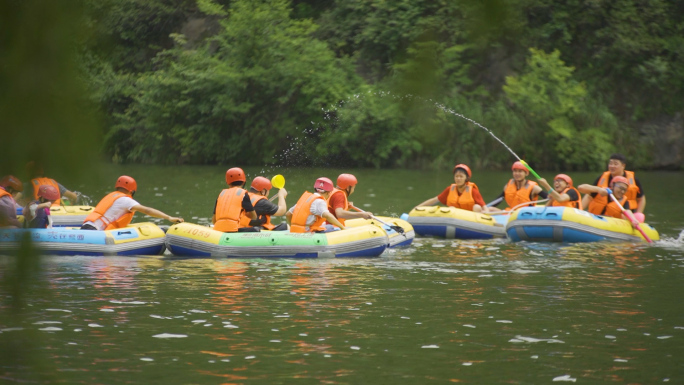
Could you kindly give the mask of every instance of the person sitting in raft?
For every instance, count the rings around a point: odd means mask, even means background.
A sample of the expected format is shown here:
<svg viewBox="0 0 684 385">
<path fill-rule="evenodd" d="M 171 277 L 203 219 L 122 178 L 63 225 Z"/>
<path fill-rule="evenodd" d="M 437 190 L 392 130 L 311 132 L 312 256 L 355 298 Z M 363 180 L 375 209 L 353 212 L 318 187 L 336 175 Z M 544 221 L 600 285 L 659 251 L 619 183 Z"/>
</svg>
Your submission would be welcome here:
<svg viewBox="0 0 684 385">
<path fill-rule="evenodd" d="M 24 209 L 25 227 L 30 228 L 35 228 L 52 229 L 52 219 L 50 215 L 50 208 L 59 197 L 60 196 L 58 191 L 54 186 L 48 185 L 44 185 L 38 187 L 38 198 L 35 200 L 30 202 Z"/>
<path fill-rule="evenodd" d="M 552 189 L 548 182 L 543 178 L 539 180 L 539 184 L 548 191 L 549 202 L 546 206 L 557 207 L 562 207 L 581 208 L 580 192 L 575 188 L 574 189 L 572 180 L 567 174 L 557 174 L 554 179 L 554 188 Z"/>
<path fill-rule="evenodd" d="M 505 210 L 508 211 L 514 207 L 527 202 L 531 202 L 530 206 L 534 206 L 539 197 L 546 199 L 548 196 L 536 182 L 527 180 L 527 176 L 529 175 L 529 171 L 522 162 L 516 161 L 512 166 L 512 173 L 513 178 L 503 187 L 503 192 L 494 200 L 486 205 L 490 207 L 495 207 L 505 200 L 508 206 Z M 489 211 L 497 211 L 493 209 Z"/>
<path fill-rule="evenodd" d="M 317 232 L 324 232 L 336 230 L 333 225 L 341 229 L 345 229 L 344 225 L 337 220 L 328 210 L 328 205 L 327 200 L 334 188 L 331 180 L 322 176 L 315 181 L 313 193 L 305 191 L 296 204 L 290 208 L 286 215 L 287 221 L 290 226 L 290 232 L 294 233 Z M 328 225 L 323 225 L 324 220 L 328 222 Z"/>
<path fill-rule="evenodd" d="M 593 185 L 598 187 L 605 188 L 611 184 L 612 178 L 619 176 L 626 178 L 629 184 L 628 190 L 626 194 L 627 198 L 630 203 L 630 207 L 634 212 L 643 213 L 646 205 L 646 200 L 641 183 L 635 176 L 634 172 L 625 170 L 626 164 L 626 158 L 621 153 L 611 154 L 608 165 L 608 170 L 596 179 Z M 590 212 L 600 212 L 610 202 L 610 198 L 593 193 L 584 196 L 582 200 L 582 208 Z"/>
<path fill-rule="evenodd" d="M 32 196 L 34 199 L 38 199 L 38 190 L 40 186 L 45 185 L 53 186 L 58 192 L 58 199 L 54 201 L 53 205 L 58 206 L 62 205 L 62 197 L 67 197 L 72 204 L 74 204 L 78 201 L 78 194 L 69 190 L 53 179 L 45 177 L 43 167 L 39 164 L 33 161 L 26 164 L 26 169 L 30 179 L 30 185 L 32 190 L 27 192 L 27 197 L 19 196 L 18 199 L 23 201 L 30 200 Z"/>
<path fill-rule="evenodd" d="M 623 214 L 620 208 L 610 197 L 606 188 L 587 184 L 583 184 L 577 187 L 579 191 L 586 194 L 591 194 L 611 201 L 607 205 L 590 205 L 589 212 L 598 215 L 631 220 Z M 612 178 L 610 187 L 615 197 L 620 203 L 625 210 L 631 210 L 631 204 L 627 196 L 627 192 L 629 189 L 629 180 L 621 176 L 616 176 Z M 643 214 L 634 217 L 641 222 L 644 220 Z"/>
<path fill-rule="evenodd" d="M 137 190 L 137 183 L 131 176 L 119 176 L 115 184 L 115 191 L 108 194 L 98 203 L 93 211 L 86 218 L 80 230 L 108 230 L 122 228 L 128 226 L 136 212 L 140 212 L 146 215 L 167 220 L 173 223 L 179 223 L 184 221 L 183 218 L 170 216 L 156 209 L 140 205 L 133 197 Z"/>
<path fill-rule="evenodd" d="M 216 201 L 212 221 L 215 230 L 223 232 L 259 232 L 261 228 L 241 224 L 241 221 L 252 220 L 257 219 L 257 215 L 253 206 L 248 192 L 243 188 L 246 182 L 246 177 L 244 172 L 241 168 L 236 167 L 226 170 L 226 182 L 229 188 L 222 190 Z"/>
<path fill-rule="evenodd" d="M 438 196 L 429 199 L 416 206 L 431 206 L 438 203 L 457 208 L 477 212 L 488 212 L 487 208 L 476 184 L 470 181 L 472 173 L 469 167 L 464 164 L 457 164 L 453 170 L 454 183 L 444 189 Z"/>
<path fill-rule="evenodd" d="M 348 197 L 353 193 L 358 182 L 355 176 L 351 174 L 340 174 L 337 179 L 337 185 L 330 194 L 329 198 L 327 199 L 328 205 L 328 210 L 340 223 L 344 225 L 346 219 L 361 218 L 368 219 L 372 219 L 372 213 L 368 212 L 355 212 L 349 211 L 349 208 L 352 203 L 348 201 Z"/>
<path fill-rule="evenodd" d="M 23 190 L 23 183 L 17 178 L 11 175 L 7 175 L 0 180 L 0 228 L 18 228 L 23 227 L 16 214 L 16 210 L 18 206 L 14 198 Z"/>
<path fill-rule="evenodd" d="M 248 195 L 256 213 L 257 219 L 252 220 L 247 216 L 241 217 L 241 224 L 243 227 L 256 226 L 266 230 L 277 231 L 287 231 L 288 228 L 287 223 L 280 223 L 277 227 L 271 223 L 271 216 L 282 216 L 286 214 L 287 210 L 285 199 L 287 195 L 287 191 L 282 187 L 278 192 L 278 205 L 272 203 L 268 198 L 272 185 L 270 180 L 262 176 L 258 176 L 253 179 Z"/>
</svg>

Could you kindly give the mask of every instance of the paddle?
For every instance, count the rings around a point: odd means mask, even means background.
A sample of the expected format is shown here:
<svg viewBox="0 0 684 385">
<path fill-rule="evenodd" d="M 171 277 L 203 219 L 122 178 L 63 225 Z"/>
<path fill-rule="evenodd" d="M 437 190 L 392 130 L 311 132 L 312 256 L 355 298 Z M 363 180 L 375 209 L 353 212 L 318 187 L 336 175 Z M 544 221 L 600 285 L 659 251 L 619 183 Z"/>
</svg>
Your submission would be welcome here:
<svg viewBox="0 0 684 385">
<path fill-rule="evenodd" d="M 271 182 L 272 186 L 278 189 L 282 189 L 284 187 L 285 183 L 285 179 L 283 175 L 278 174 L 271 179 Z M 275 195 L 268 200 L 272 201 L 278 197 L 277 193 L 276 195 Z"/>
<path fill-rule="evenodd" d="M 400 226 L 396 225 L 393 225 L 382 220 L 374 216 L 371 216 L 372 218 L 380 223 L 389 227 L 406 238 L 405 230 Z M 350 204 L 349 207 L 359 212 L 367 212 L 365 211 L 360 209 Z"/>
<path fill-rule="evenodd" d="M 627 217 L 641 234 L 648 243 L 654 243 L 646 234 L 641 227 L 639 223 L 633 215 L 631 211 L 625 209 L 620 203 L 618 199 L 614 196 L 612 191 L 610 188 L 606 188 L 606 190 L 610 196 L 612 200 L 616 203 L 621 210 L 623 215 Z"/>
<path fill-rule="evenodd" d="M 517 159 L 538 179 L 538 180 L 542 178 L 531 168 L 528 163 L 521 159 Z"/>
</svg>

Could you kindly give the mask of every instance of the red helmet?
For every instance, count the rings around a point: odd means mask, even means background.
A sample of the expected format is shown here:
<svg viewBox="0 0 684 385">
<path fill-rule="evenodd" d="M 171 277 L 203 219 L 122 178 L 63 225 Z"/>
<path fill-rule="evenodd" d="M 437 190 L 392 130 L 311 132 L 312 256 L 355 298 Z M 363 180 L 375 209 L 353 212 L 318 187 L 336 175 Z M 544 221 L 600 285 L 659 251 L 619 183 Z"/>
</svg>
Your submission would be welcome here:
<svg viewBox="0 0 684 385">
<path fill-rule="evenodd" d="M 457 164 L 453 169 L 453 171 L 454 175 L 457 169 L 462 169 L 466 171 L 468 178 L 470 178 L 472 177 L 472 173 L 470 169 L 467 165 L 463 164 Z"/>
<path fill-rule="evenodd" d="M 615 183 L 623 183 L 629 186 L 629 182 L 628 179 L 622 176 L 617 176 L 612 178 L 610 186 L 613 187 Z"/>
<path fill-rule="evenodd" d="M 11 188 L 16 191 L 20 192 L 23 191 L 23 183 L 17 178 L 12 175 L 7 175 L 0 180 L 0 186 L 7 188 L 7 187 Z"/>
<path fill-rule="evenodd" d="M 314 188 L 322 190 L 328 192 L 332 191 L 334 188 L 333 184 L 331 180 L 325 177 L 320 177 L 315 181 Z"/>
<path fill-rule="evenodd" d="M 272 184 L 270 180 L 262 176 L 258 176 L 253 179 L 253 180 L 251 184 L 251 187 L 258 191 L 260 191 L 265 190 L 263 189 L 269 190 L 272 188 Z"/>
<path fill-rule="evenodd" d="M 132 177 L 123 175 L 118 178 L 115 184 L 115 188 L 121 188 L 125 189 L 131 193 L 137 191 L 137 183 Z"/>
<path fill-rule="evenodd" d="M 228 169 L 226 172 L 226 182 L 229 186 L 230 185 L 234 182 L 240 181 L 241 182 L 246 182 L 246 177 L 244 172 L 241 168 L 235 167 L 234 168 Z"/>
<path fill-rule="evenodd" d="M 358 182 L 355 176 L 351 174 L 340 174 L 337 179 L 337 186 L 342 189 L 346 189 L 351 186 L 355 186 Z"/>
<path fill-rule="evenodd" d="M 41 197 L 47 200 L 55 201 L 56 200 L 60 199 L 60 195 L 57 189 L 54 187 L 50 185 L 41 185 L 38 190 L 38 197 Z"/>
<path fill-rule="evenodd" d="M 568 175 L 564 174 L 559 174 L 555 176 L 554 180 L 559 179 L 564 181 L 569 185 L 567 186 L 571 186 L 573 185 L 573 181 L 572 180 Z"/>
<path fill-rule="evenodd" d="M 512 170 L 517 170 L 515 169 L 523 170 L 527 173 L 525 174 L 529 174 L 529 170 L 528 169 L 522 162 L 518 161 L 516 161 L 512 166 Z"/>
</svg>

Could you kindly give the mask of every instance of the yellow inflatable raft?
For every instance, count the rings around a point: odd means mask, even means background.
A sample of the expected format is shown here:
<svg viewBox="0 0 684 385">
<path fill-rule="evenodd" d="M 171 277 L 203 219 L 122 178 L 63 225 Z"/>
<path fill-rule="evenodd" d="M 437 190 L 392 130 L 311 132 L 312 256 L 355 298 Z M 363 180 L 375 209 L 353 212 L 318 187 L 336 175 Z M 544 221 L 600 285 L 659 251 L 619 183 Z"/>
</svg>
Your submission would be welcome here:
<svg viewBox="0 0 684 385">
<path fill-rule="evenodd" d="M 563 207 L 527 207 L 518 210 L 513 213 L 506 227 L 506 233 L 512 241 L 592 242 L 609 240 L 614 241 L 641 242 L 645 240 L 639 231 L 633 228 L 629 221 L 622 219 L 600 216 L 578 209 Z M 639 225 L 651 240 L 655 241 L 660 239 L 657 231 L 648 224 L 643 223 Z"/>
<path fill-rule="evenodd" d="M 264 231 L 257 233 L 223 233 L 204 226 L 188 223 L 180 223 L 170 227 L 166 235 L 166 246 L 174 255 L 198 257 L 204 256 L 225 257 L 274 257 L 297 258 L 336 257 L 377 257 L 388 247 L 389 241 L 386 232 L 375 226 L 369 224 L 328 233 L 292 233 L 285 231 Z"/>
</svg>

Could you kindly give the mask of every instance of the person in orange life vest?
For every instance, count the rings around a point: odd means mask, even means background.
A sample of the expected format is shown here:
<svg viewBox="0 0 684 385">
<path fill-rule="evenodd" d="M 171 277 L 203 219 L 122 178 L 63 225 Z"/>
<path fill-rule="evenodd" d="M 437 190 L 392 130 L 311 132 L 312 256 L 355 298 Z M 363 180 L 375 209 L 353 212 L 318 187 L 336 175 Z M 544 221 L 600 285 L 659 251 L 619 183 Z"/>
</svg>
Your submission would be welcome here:
<svg viewBox="0 0 684 385">
<path fill-rule="evenodd" d="M 546 199 L 548 195 L 536 182 L 527 180 L 530 171 L 520 161 L 516 161 L 512 166 L 512 170 L 513 178 L 505 185 L 501 194 L 486 206 L 490 207 L 495 207 L 505 200 L 508 205 L 507 210 L 524 203 L 531 202 L 530 206 L 534 206 L 534 202 L 540 197 Z M 497 211 L 491 208 L 490 212 Z"/>
<path fill-rule="evenodd" d="M 222 190 L 216 202 L 212 219 L 212 223 L 214 223 L 214 230 L 225 232 L 259 232 L 261 228 L 241 224 L 241 221 L 258 219 L 247 191 L 243 188 L 246 182 L 246 177 L 244 171 L 240 168 L 236 167 L 226 170 L 226 182 L 229 188 Z"/>
<path fill-rule="evenodd" d="M 18 228 L 22 226 L 17 217 L 16 212 L 17 208 L 20 207 L 16 202 L 15 197 L 23 191 L 23 183 L 17 178 L 11 175 L 7 175 L 0 180 L 0 228 L 4 227 L 11 228 Z"/>
<path fill-rule="evenodd" d="M 539 184 L 545 189 L 548 190 L 548 196 L 550 200 L 547 206 L 554 207 L 560 206 L 563 207 L 581 208 L 580 192 L 575 188 L 574 189 L 572 180 L 567 174 L 557 174 L 554 179 L 554 188 L 552 189 L 548 182 L 543 178 L 539 180 Z"/>
<path fill-rule="evenodd" d="M 170 216 L 156 209 L 140 205 L 133 197 L 137 190 L 137 183 L 131 176 L 119 176 L 115 184 L 115 191 L 105 196 L 96 206 L 92 213 L 87 216 L 81 228 L 83 230 L 107 230 L 125 227 L 131 222 L 135 212 L 140 212 L 146 215 L 167 220 L 173 223 L 179 223 L 184 221 L 183 218 Z"/>
<path fill-rule="evenodd" d="M 282 216 L 286 214 L 287 210 L 285 199 L 287 195 L 287 191 L 282 187 L 278 192 L 278 205 L 273 203 L 268 199 L 272 185 L 270 180 L 262 176 L 258 176 L 253 179 L 248 195 L 258 218 L 251 221 L 248 216 L 243 216 L 241 220 L 241 225 L 246 226 L 259 226 L 264 229 L 275 231 L 287 231 L 288 228 L 287 223 L 280 223 L 277 227 L 271 223 L 271 216 Z"/>
<path fill-rule="evenodd" d="M 607 205 L 597 206 L 590 206 L 589 212 L 594 214 L 630 220 L 622 214 L 622 211 L 614 201 L 609 197 L 609 193 L 606 188 L 587 184 L 583 184 L 577 187 L 579 191 L 586 194 L 590 194 L 602 197 L 606 197 L 611 201 Z M 618 200 L 625 210 L 631 210 L 631 204 L 626 194 L 629 188 L 629 182 L 627 178 L 620 176 L 616 176 L 612 178 L 610 187 L 616 199 Z"/>
<path fill-rule="evenodd" d="M 337 186 L 330 194 L 328 200 L 328 210 L 344 225 L 346 219 L 360 218 L 371 219 L 373 214 L 369 212 L 355 212 L 349 211 L 349 207 L 353 203 L 348 201 L 348 197 L 355 191 L 355 187 L 358 182 L 355 176 L 351 174 L 340 174 L 337 179 Z"/>
<path fill-rule="evenodd" d="M 306 191 L 300 198 L 296 204 L 290 208 L 286 215 L 287 221 L 290 226 L 290 232 L 296 233 L 313 232 L 326 232 L 336 230 L 333 225 L 341 229 L 345 229 L 344 225 L 328 211 L 328 205 L 327 200 L 334 188 L 331 180 L 322 176 L 316 180 L 314 186 L 314 194 Z M 324 225 L 325 220 L 330 224 Z"/>
<path fill-rule="evenodd" d="M 53 206 L 60 206 L 62 202 L 61 198 L 66 196 L 73 205 L 77 202 L 79 195 L 76 193 L 69 190 L 53 179 L 45 177 L 43 167 L 39 164 L 33 161 L 26 164 L 26 169 L 30 179 L 31 190 L 24 193 L 28 196 L 20 196 L 16 199 L 23 201 L 29 201 L 32 199 L 38 199 L 38 190 L 41 185 L 50 185 L 56 188 L 59 195 L 58 199 L 54 201 Z"/>
<path fill-rule="evenodd" d="M 429 199 L 416 206 L 430 206 L 439 203 L 449 206 L 476 212 L 487 212 L 487 208 L 476 184 L 470 181 L 472 173 L 469 167 L 464 164 L 457 164 L 453 170 L 454 184 L 448 186 L 437 196 Z"/>
<path fill-rule="evenodd" d="M 25 227 L 32 228 L 52 228 L 52 219 L 50 215 L 50 208 L 57 199 L 59 199 L 59 194 L 56 188 L 50 185 L 43 185 L 38 188 L 38 198 L 27 205 L 24 209 Z"/>
<path fill-rule="evenodd" d="M 608 170 L 596 179 L 593 185 L 598 187 L 605 188 L 610 185 L 612 178 L 619 176 L 625 177 L 628 181 L 629 185 L 626 195 L 630 203 L 631 210 L 639 213 L 643 213 L 646 205 L 646 200 L 642 186 L 639 180 L 635 177 L 634 172 L 625 170 L 626 164 L 626 158 L 621 153 L 611 154 L 608 165 Z M 586 210 L 591 212 L 603 210 L 601 209 L 610 202 L 610 198 L 592 193 L 584 196 L 582 200 L 582 207 Z"/>
</svg>

